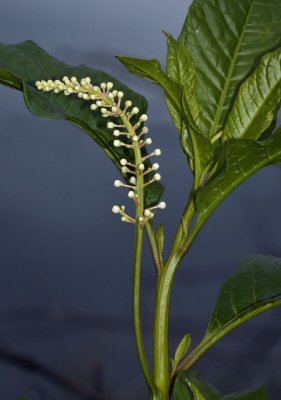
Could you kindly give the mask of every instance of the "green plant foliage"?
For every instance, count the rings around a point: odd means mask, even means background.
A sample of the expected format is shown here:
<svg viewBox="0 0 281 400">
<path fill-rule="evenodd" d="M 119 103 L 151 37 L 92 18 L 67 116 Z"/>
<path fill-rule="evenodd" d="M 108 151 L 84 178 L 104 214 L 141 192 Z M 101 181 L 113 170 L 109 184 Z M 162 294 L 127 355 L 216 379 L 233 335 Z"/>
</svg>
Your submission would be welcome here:
<svg viewBox="0 0 281 400">
<path fill-rule="evenodd" d="M 241 86 L 236 99 L 226 123 L 223 134 L 225 138 L 241 138 L 258 140 L 264 131 L 269 128 L 274 120 L 281 101 L 281 47 L 275 51 L 265 55 L 254 72 Z"/>
<path fill-rule="evenodd" d="M 199 128 L 210 138 L 223 129 L 225 122 L 235 98 L 239 85 L 251 72 L 255 67 L 257 58 L 281 44 L 281 9 L 279 0 L 260 2 L 253 0 L 234 1 L 230 0 L 194 0 L 190 8 L 180 36 L 179 41 L 188 51 L 194 64 L 196 76 L 198 100 L 202 110 L 199 124 Z"/>
<path fill-rule="evenodd" d="M 266 166 L 280 161 L 281 155 L 281 128 L 280 126 L 270 138 L 262 142 L 257 142 L 253 140 L 240 139 L 234 140 L 226 144 L 223 166 L 217 176 L 202 188 L 198 193 L 196 201 L 198 216 L 198 220 L 207 218 L 223 200 L 230 193 L 250 176 L 260 169 Z"/>
<path fill-rule="evenodd" d="M 173 359 L 172 360 L 172 374 L 180 361 L 186 354 L 190 346 L 191 342 L 191 336 L 190 334 L 186 334 L 182 339 L 179 344 L 175 352 L 175 355 Z"/>
<path fill-rule="evenodd" d="M 204 340 L 213 340 L 210 338 L 218 337 L 220 338 L 238 326 L 257 315 L 267 310 L 281 305 L 281 258 L 277 258 L 270 256 L 252 256 L 244 260 L 236 273 L 226 281 L 219 294 L 215 308 L 205 336 Z"/>
<path fill-rule="evenodd" d="M 110 130 L 106 127 L 106 122 L 98 111 L 94 113 L 89 110 L 90 103 L 73 96 L 56 95 L 51 92 L 47 93 L 38 91 L 34 85 L 35 80 L 50 79 L 58 79 L 64 76 L 75 76 L 79 79 L 88 76 L 97 84 L 104 82 L 113 81 L 115 89 L 121 90 L 125 93 L 126 99 L 130 99 L 136 107 L 137 105 L 141 112 L 145 112 L 147 108 L 146 100 L 140 95 L 134 92 L 111 76 L 104 72 L 82 65 L 73 67 L 65 64 L 52 57 L 31 41 L 27 41 L 14 45 L 0 44 L 0 83 L 23 91 L 24 98 L 26 105 L 31 112 L 37 116 L 55 119 L 65 119 L 81 127 L 97 143 L 120 170 L 120 159 L 124 157 L 129 159 L 133 156 L 129 150 L 123 147 L 117 148 L 113 146 L 113 137 Z M 163 190 L 162 185 L 156 182 L 147 188 L 146 193 L 146 205 L 153 205 L 158 202 Z"/>
<path fill-rule="evenodd" d="M 175 400 L 266 400 L 266 390 L 264 386 L 260 388 L 248 391 L 227 395 L 223 395 L 215 388 L 211 385 L 195 375 L 185 372 L 183 372 L 178 375 L 174 387 L 173 395 Z"/>
</svg>

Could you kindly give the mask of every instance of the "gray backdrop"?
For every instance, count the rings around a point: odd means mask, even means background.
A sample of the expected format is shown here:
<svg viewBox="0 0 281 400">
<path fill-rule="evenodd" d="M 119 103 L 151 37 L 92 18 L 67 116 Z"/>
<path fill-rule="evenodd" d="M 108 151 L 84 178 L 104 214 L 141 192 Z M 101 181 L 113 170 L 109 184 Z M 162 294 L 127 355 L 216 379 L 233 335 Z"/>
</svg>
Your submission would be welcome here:
<svg viewBox="0 0 281 400">
<path fill-rule="evenodd" d="M 0 315 L 0 354 L 4 350 L 34 359 L 74 380 L 85 388 L 104 391 L 106 399 L 143 399 L 147 397 L 136 356 L 131 324 L 131 294 L 133 227 L 122 224 L 111 212 L 112 204 L 123 201 L 125 194 L 111 185 L 117 175 L 114 167 L 90 138 L 76 127 L 63 122 L 36 118 L 25 109 L 21 93 L 0 86 L 1 105 L 0 110 L 0 238 L 1 242 Z M 146 96 L 149 102 L 149 125 L 156 146 L 162 148 L 161 171 L 166 189 L 164 198 L 168 205 L 167 211 L 158 213 L 157 220 L 165 223 L 167 244 L 177 224 L 191 183 L 191 177 L 179 147 L 177 135 L 166 112 L 162 93 L 159 88 L 126 72 L 125 68 L 114 59 L 114 55 L 121 54 L 139 57 L 165 59 L 165 40 L 162 29 L 178 36 L 190 2 L 186 0 L 120 1 L 70 0 L 1 0 L 0 23 L 0 40 L 11 44 L 31 38 L 57 58 L 73 65 L 83 63 L 105 70 Z M 172 300 L 171 335 L 172 349 L 186 332 L 192 332 L 195 344 L 203 334 L 220 286 L 244 257 L 250 254 L 267 254 L 280 255 L 281 173 L 279 167 L 269 167 L 254 176 L 227 199 L 208 221 L 178 273 Z M 266 382 L 269 388 L 269 399 L 276 400 L 281 389 L 281 315 L 278 309 L 257 318 L 224 339 L 198 363 L 197 368 L 206 378 L 224 392 L 243 390 Z M 77 398 L 39 377 L 3 361 L 0 356 L 0 398 L 12 400 L 23 393 L 31 399 L 73 399 Z M 149 256 L 146 250 L 143 271 L 143 305 L 146 345 L 150 348 L 151 320 L 153 303 L 154 273 Z"/>
</svg>

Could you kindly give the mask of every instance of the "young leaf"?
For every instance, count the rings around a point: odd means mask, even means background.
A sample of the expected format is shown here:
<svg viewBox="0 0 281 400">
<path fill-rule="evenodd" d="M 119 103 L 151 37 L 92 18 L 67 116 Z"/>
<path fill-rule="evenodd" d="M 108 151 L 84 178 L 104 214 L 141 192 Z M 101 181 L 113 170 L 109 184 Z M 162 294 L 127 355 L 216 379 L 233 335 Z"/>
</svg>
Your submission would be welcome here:
<svg viewBox="0 0 281 400">
<path fill-rule="evenodd" d="M 260 63 L 254 72 L 241 86 L 232 109 L 229 115 L 224 129 L 223 136 L 225 139 L 234 138 L 242 138 L 258 140 L 263 132 L 267 130 L 275 119 L 281 100 L 281 47 L 275 51 L 267 54 L 263 57 Z"/>
<path fill-rule="evenodd" d="M 127 99 L 130 99 L 134 105 L 138 107 L 143 114 L 146 110 L 147 106 L 146 100 L 140 95 L 134 92 L 111 76 L 104 72 L 82 65 L 74 67 L 65 64 L 52 57 L 34 43 L 30 41 L 28 41 L 14 45 L 0 44 L 0 83 L 23 91 L 25 103 L 30 111 L 37 116 L 46 117 L 54 119 L 64 119 L 76 124 L 84 130 L 103 150 L 114 163 L 120 171 L 121 170 L 120 159 L 125 157 L 129 160 L 133 153 L 122 147 L 117 148 L 113 146 L 113 137 L 107 127 L 106 122 L 99 112 L 95 112 L 90 111 L 89 102 L 84 102 L 73 96 L 67 96 L 55 94 L 52 92 L 47 93 L 38 91 L 34 86 L 35 80 L 52 79 L 58 79 L 64 76 L 75 76 L 79 79 L 89 76 L 96 84 L 109 81 L 113 82 L 115 89 L 123 91 Z M 161 185 L 155 182 L 147 187 L 146 194 L 146 206 L 151 206 L 158 202 L 161 196 L 163 189 Z"/>
<path fill-rule="evenodd" d="M 197 93 L 202 112 L 199 127 L 202 132 L 212 138 L 217 132 L 222 130 L 231 106 L 234 100 L 239 84 L 248 76 L 255 66 L 256 58 L 280 45 L 281 29 L 281 5 L 280 0 L 263 1 L 249 0 L 240 1 L 226 0 L 194 0 L 192 4 L 180 35 L 179 40 L 187 49 L 194 63 L 197 80 Z"/>
<path fill-rule="evenodd" d="M 211 182 L 207 184 L 198 192 L 196 200 L 196 205 L 198 216 L 197 223 L 202 218 L 206 219 L 223 200 L 230 193 L 250 176 L 260 169 L 268 165 L 276 162 L 280 162 L 281 154 L 281 128 L 280 126 L 270 138 L 263 142 L 256 142 L 252 140 L 241 139 L 237 139 L 226 144 L 226 149 L 225 164 L 221 171 Z"/>
<path fill-rule="evenodd" d="M 180 361 L 186 354 L 190 346 L 191 342 L 191 336 L 190 334 L 186 334 L 182 339 L 179 344 L 175 352 L 175 355 L 173 360 L 172 361 L 172 375 Z"/>
</svg>

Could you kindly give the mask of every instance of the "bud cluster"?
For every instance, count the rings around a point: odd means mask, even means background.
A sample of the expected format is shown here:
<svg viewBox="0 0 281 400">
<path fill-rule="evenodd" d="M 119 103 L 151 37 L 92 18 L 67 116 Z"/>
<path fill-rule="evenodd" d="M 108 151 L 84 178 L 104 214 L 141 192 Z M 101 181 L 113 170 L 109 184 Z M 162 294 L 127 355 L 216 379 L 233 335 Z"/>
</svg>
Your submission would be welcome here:
<svg viewBox="0 0 281 400">
<path fill-rule="evenodd" d="M 133 163 L 124 158 L 120 160 L 121 170 L 126 179 L 130 183 L 125 183 L 119 180 L 114 181 L 114 187 L 124 187 L 129 189 L 128 197 L 134 201 L 137 207 L 139 205 L 140 191 L 143 191 L 145 187 L 156 181 L 160 181 L 161 175 L 157 171 L 159 168 L 159 163 L 154 163 L 147 168 L 145 161 L 151 157 L 161 155 L 161 149 L 156 149 L 149 154 L 143 154 L 142 149 L 147 145 L 152 145 L 152 139 L 144 136 L 148 133 L 148 128 L 142 125 L 148 120 L 148 116 L 145 114 L 138 116 L 140 112 L 139 108 L 133 105 L 131 100 L 124 101 L 124 93 L 121 91 L 113 90 L 113 82 L 102 83 L 98 86 L 92 84 L 89 77 L 84 78 L 79 81 L 76 77 L 69 78 L 66 76 L 59 80 L 36 81 L 35 84 L 38 89 L 46 92 L 63 93 L 67 96 L 75 93 L 80 99 L 91 101 L 90 109 L 94 111 L 99 108 L 103 118 L 113 118 L 107 124 L 107 129 L 112 130 L 113 142 L 113 147 L 125 147 L 134 151 L 135 157 L 135 162 Z M 138 223 L 143 226 L 146 221 L 154 217 L 154 211 L 157 209 L 163 209 L 167 206 L 165 202 L 161 202 L 157 205 L 143 210 L 141 215 L 136 218 L 130 217 L 125 211 L 125 206 L 120 206 L 114 205 L 112 209 L 113 213 L 119 214 L 123 222 Z"/>
</svg>

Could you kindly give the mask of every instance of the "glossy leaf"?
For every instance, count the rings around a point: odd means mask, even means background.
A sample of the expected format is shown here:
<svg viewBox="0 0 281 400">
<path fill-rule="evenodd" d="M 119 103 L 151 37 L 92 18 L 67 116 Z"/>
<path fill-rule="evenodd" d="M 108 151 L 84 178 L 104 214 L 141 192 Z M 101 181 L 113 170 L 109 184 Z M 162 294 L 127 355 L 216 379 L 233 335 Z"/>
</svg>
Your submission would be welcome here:
<svg viewBox="0 0 281 400">
<path fill-rule="evenodd" d="M 228 117 L 224 130 L 223 135 L 226 139 L 233 138 L 259 139 L 262 134 L 270 127 L 276 116 L 281 100 L 281 47 L 279 49 L 271 53 L 265 55 L 252 75 L 242 84 L 232 109 Z"/>
<path fill-rule="evenodd" d="M 277 47 L 281 42 L 281 5 L 280 0 L 263 1 L 249 0 L 238 1 L 228 0 L 194 0 L 191 6 L 179 38 L 180 43 L 186 47 L 194 63 L 197 81 L 197 90 L 198 100 L 202 110 L 199 127 L 207 136 L 212 137 L 218 132 L 222 130 L 240 84 L 250 73 L 254 69 L 257 57 Z"/>
<path fill-rule="evenodd" d="M 207 341 L 211 336 L 220 338 L 238 326 L 257 315 L 274 307 L 281 306 L 281 258 L 277 258 L 270 256 L 253 256 L 247 258 L 241 265 L 237 272 L 231 278 L 226 281 L 221 290 L 205 336 Z"/>
<path fill-rule="evenodd" d="M 196 400 L 196 399 L 190 386 L 187 375 L 185 373 L 181 373 L 176 378 L 173 390 L 173 400 Z"/>
<path fill-rule="evenodd" d="M 198 216 L 197 222 L 203 218 L 205 220 L 223 200 L 227 196 L 238 186 L 254 173 L 260 169 L 270 164 L 280 161 L 281 155 L 281 128 L 280 126 L 270 138 L 263 142 L 256 142 L 252 140 L 241 139 L 237 139 L 226 144 L 225 153 L 225 164 L 220 173 L 209 183 L 204 186 L 198 193 L 196 203 Z"/>
<path fill-rule="evenodd" d="M 115 89 L 124 91 L 126 98 L 132 100 L 133 104 L 139 107 L 142 113 L 146 111 L 147 104 L 145 99 L 111 76 L 104 72 L 82 65 L 73 67 L 65 64 L 52 57 L 34 43 L 29 41 L 14 45 L 0 44 L 0 83 L 23 91 L 25 103 L 29 110 L 34 114 L 41 117 L 46 117 L 54 119 L 65 119 L 81 127 L 97 143 L 120 170 L 120 159 L 124 157 L 129 158 L 133 157 L 132 152 L 124 148 L 115 148 L 113 145 L 113 138 L 106 126 L 106 120 L 102 118 L 100 112 L 92 112 L 89 108 L 89 102 L 80 100 L 75 96 L 65 96 L 62 94 L 45 93 L 37 90 L 34 85 L 35 80 L 50 79 L 58 79 L 65 75 L 70 76 L 75 76 L 79 79 L 88 76 L 98 85 L 102 82 L 113 81 Z M 146 193 L 146 206 L 152 205 L 158 202 L 163 190 L 162 186 L 157 182 L 147 188 Z"/>
<path fill-rule="evenodd" d="M 194 374 L 184 371 L 178 375 L 178 376 L 175 382 L 174 389 L 175 394 L 180 388 L 182 397 L 174 398 L 177 400 L 238 400 L 266 400 L 266 390 L 264 386 L 257 389 L 242 392 L 234 394 L 226 395 L 222 395 L 217 389 Z"/>
</svg>

